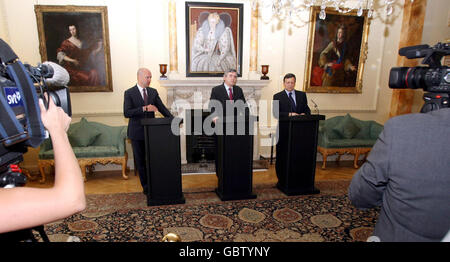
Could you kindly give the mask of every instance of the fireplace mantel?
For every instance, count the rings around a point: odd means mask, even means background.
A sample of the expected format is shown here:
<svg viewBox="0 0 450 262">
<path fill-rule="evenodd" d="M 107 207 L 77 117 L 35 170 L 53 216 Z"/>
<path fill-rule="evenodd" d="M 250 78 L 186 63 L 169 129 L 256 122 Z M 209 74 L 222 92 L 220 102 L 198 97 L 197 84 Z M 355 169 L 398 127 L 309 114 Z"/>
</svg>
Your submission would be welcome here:
<svg viewBox="0 0 450 262">
<path fill-rule="evenodd" d="M 209 103 L 210 94 L 213 87 L 223 83 L 223 78 L 217 78 L 215 79 L 198 79 L 176 80 L 158 80 L 161 86 L 167 89 L 167 107 L 172 107 L 173 102 L 179 99 L 187 100 L 192 107 L 197 109 L 199 105 L 194 105 L 194 99 L 200 100 L 203 105 Z M 238 80 L 236 85 L 241 87 L 244 93 L 244 95 L 247 101 L 251 101 L 253 100 L 258 104 L 261 94 L 261 90 L 269 84 L 271 80 Z"/>
<path fill-rule="evenodd" d="M 197 79 L 175 80 L 159 80 L 161 86 L 168 88 L 179 87 L 213 87 L 219 85 L 223 83 L 223 78 L 216 78 L 214 79 Z M 239 79 L 236 84 L 241 87 L 258 87 L 262 88 L 266 86 L 270 83 L 270 80 L 245 80 Z"/>
</svg>

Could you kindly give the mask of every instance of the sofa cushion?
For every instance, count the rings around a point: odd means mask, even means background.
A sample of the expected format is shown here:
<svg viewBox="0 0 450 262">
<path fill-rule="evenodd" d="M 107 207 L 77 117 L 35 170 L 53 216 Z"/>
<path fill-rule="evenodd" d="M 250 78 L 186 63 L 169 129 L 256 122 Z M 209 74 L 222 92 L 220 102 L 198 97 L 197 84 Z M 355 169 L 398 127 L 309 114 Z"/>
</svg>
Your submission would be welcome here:
<svg viewBox="0 0 450 262">
<path fill-rule="evenodd" d="M 119 150 L 117 147 L 113 146 L 90 146 L 88 147 L 74 147 L 72 148 L 77 158 L 102 157 L 119 156 Z"/>
<path fill-rule="evenodd" d="M 370 138 L 375 139 L 377 139 L 380 134 L 383 130 L 383 126 L 375 122 L 374 121 L 371 125 L 370 132 Z"/>
<path fill-rule="evenodd" d="M 360 130 L 359 131 L 353 138 L 360 139 L 365 139 L 370 138 L 370 133 L 371 121 L 366 121 L 360 120 L 356 118 L 352 118 L 353 123 L 357 126 L 358 126 Z"/>
<path fill-rule="evenodd" d="M 353 121 L 350 115 L 348 113 L 332 130 L 336 133 L 342 138 L 349 139 L 353 138 L 360 130 L 360 129 Z"/>
<path fill-rule="evenodd" d="M 327 138 L 330 139 L 338 139 L 343 138 L 335 132 L 333 130 L 334 127 L 338 125 L 337 124 L 341 122 L 344 117 L 345 116 L 337 116 L 332 118 L 331 118 L 324 121 L 323 122 L 324 129 L 323 130 L 326 135 Z"/>
<path fill-rule="evenodd" d="M 87 158 L 102 157 L 121 156 L 120 152 L 118 148 L 114 146 L 90 146 L 88 147 L 74 147 L 72 148 L 74 153 L 77 158 Z M 39 158 L 42 159 L 53 159 L 54 157 L 54 153 L 53 149 L 45 151 L 39 153 Z"/>
<path fill-rule="evenodd" d="M 68 130 L 68 134 L 69 140 L 73 148 L 74 147 L 85 147 L 89 146 L 94 143 L 94 142 L 101 133 L 98 129 L 84 118 L 82 118 L 79 125 L 75 126 L 74 126 Z"/>
</svg>

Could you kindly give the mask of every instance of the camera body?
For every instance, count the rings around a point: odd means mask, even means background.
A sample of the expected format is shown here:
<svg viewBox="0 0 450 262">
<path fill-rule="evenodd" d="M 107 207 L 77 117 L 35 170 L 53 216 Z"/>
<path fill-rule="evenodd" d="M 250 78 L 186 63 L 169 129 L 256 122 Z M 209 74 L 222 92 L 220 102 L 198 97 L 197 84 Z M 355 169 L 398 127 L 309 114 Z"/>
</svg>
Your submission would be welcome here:
<svg viewBox="0 0 450 262">
<path fill-rule="evenodd" d="M 450 54 L 450 47 L 448 43 L 438 43 L 432 47 L 428 45 L 421 45 L 402 48 L 399 51 L 399 55 L 404 56 L 410 59 L 420 58 L 424 57 L 422 64 L 430 65 L 427 67 L 420 66 L 414 67 L 395 67 L 391 69 L 389 77 L 389 87 L 395 89 L 416 89 L 420 88 L 429 93 L 425 93 L 423 97 L 425 103 L 421 110 L 422 113 L 449 107 L 450 103 L 449 97 L 450 91 L 450 67 L 440 65 L 442 57 Z"/>
<path fill-rule="evenodd" d="M 0 39 L 0 187 L 11 187 L 24 185 L 26 181 L 26 177 L 22 174 L 20 169 L 17 164 L 23 161 L 23 154 L 26 153 L 29 146 L 38 147 L 48 135 L 44 127 L 40 117 L 40 109 L 38 103 L 38 99 L 43 99 L 45 107 L 49 105 L 44 96 L 44 92 L 71 117 L 71 109 L 69 88 L 63 86 L 47 87 L 45 80 L 53 77 L 55 71 L 52 65 L 47 62 L 36 67 L 22 64 L 14 52 L 7 43 Z M 67 82 L 69 77 L 66 70 L 55 64 L 59 73 L 65 71 Z"/>
</svg>

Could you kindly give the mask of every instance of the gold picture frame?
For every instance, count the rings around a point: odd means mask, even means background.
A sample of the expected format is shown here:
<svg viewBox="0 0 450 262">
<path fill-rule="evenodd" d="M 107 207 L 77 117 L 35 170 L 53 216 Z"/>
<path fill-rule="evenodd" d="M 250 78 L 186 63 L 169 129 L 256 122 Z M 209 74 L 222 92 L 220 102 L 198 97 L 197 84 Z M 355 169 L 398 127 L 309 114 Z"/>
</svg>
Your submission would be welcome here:
<svg viewBox="0 0 450 262">
<path fill-rule="evenodd" d="M 243 13 L 244 4 L 236 3 L 191 2 L 185 2 L 186 38 L 186 77 L 221 77 L 229 69 L 236 69 L 238 77 L 242 77 L 243 41 Z M 209 19 L 216 20 L 215 29 L 211 31 Z M 215 41 L 208 40 L 207 33 L 215 33 Z"/>
<path fill-rule="evenodd" d="M 362 93 L 362 80 L 365 62 L 367 58 L 369 26 L 370 22 L 366 9 L 360 17 L 355 10 L 347 13 L 340 13 L 336 11 L 325 9 L 326 16 L 324 20 L 318 18 L 321 10 L 320 7 L 315 6 L 311 8 L 306 65 L 305 67 L 304 90 L 311 93 Z"/>
<path fill-rule="evenodd" d="M 69 72 L 70 78 L 68 86 L 71 92 L 112 92 L 111 60 L 110 54 L 107 6 L 73 6 L 35 5 L 35 10 L 37 22 L 39 39 L 39 48 L 42 61 L 50 61 L 61 64 Z"/>
</svg>

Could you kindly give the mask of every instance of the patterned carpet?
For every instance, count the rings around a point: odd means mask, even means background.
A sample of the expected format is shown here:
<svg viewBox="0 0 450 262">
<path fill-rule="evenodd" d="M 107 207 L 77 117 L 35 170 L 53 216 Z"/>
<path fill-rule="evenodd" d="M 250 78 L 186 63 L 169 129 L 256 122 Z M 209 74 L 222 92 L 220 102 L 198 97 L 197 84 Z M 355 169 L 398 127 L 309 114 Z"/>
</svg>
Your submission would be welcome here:
<svg viewBox="0 0 450 262">
<path fill-rule="evenodd" d="M 161 241 L 164 235 L 170 232 L 177 233 L 183 242 L 194 241 L 209 242 L 214 241 L 237 242 L 270 242 L 274 241 L 317 242 L 346 242 L 365 241 L 372 231 L 378 216 L 379 209 L 361 211 L 351 205 L 345 192 L 350 181 L 328 181 L 315 183 L 321 191 L 320 195 L 286 196 L 272 185 L 267 185 L 253 188 L 259 198 L 252 200 L 243 200 L 222 202 L 212 191 L 194 192 L 185 192 L 186 204 L 178 205 L 146 207 L 146 197 L 141 193 L 131 193 L 107 195 L 87 195 L 88 207 L 84 212 L 54 223 L 45 225 L 45 230 L 51 241 L 113 242 L 150 242 Z"/>
</svg>

